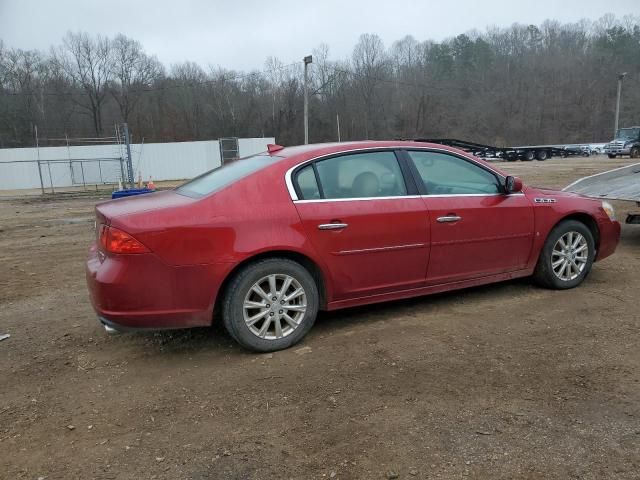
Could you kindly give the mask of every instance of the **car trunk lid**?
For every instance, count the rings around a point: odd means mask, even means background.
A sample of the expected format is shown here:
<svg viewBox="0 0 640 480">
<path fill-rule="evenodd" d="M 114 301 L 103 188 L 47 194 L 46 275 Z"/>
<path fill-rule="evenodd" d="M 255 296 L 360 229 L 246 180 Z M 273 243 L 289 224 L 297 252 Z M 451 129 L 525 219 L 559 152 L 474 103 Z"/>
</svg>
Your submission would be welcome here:
<svg viewBox="0 0 640 480">
<path fill-rule="evenodd" d="M 184 206 L 195 201 L 193 198 L 178 194 L 172 190 L 165 191 L 106 201 L 95 206 L 97 222 L 107 225 L 110 225 L 113 218 L 118 218 L 147 211 L 152 211 L 167 208 Z"/>
</svg>

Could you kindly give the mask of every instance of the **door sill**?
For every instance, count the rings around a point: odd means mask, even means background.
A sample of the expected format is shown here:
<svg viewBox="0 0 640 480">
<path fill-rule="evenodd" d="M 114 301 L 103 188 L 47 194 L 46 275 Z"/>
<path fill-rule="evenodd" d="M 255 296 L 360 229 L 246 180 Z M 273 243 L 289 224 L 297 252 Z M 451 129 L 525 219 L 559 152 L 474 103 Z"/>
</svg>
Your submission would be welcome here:
<svg viewBox="0 0 640 480">
<path fill-rule="evenodd" d="M 326 307 L 327 311 L 370 304 L 403 299 L 467 288 L 529 276 L 533 274 L 533 269 L 531 268 L 486 276 L 452 282 L 396 291 L 329 302 Z"/>
</svg>

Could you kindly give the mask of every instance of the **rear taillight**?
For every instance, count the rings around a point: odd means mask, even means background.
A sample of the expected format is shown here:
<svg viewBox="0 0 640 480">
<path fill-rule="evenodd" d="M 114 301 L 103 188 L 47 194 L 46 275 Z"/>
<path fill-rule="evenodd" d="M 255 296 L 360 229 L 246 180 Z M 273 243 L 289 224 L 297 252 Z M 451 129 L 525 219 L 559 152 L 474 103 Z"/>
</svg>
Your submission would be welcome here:
<svg viewBox="0 0 640 480">
<path fill-rule="evenodd" d="M 120 254 L 133 254 L 149 252 L 149 249 L 129 234 L 116 228 L 103 225 L 99 225 L 99 243 L 106 252 Z"/>
</svg>

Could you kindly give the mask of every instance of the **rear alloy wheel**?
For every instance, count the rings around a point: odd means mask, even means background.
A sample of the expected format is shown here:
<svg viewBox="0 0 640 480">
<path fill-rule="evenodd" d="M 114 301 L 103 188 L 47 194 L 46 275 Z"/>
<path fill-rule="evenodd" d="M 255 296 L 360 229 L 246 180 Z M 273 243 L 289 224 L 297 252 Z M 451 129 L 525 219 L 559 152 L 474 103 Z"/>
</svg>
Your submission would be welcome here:
<svg viewBox="0 0 640 480">
<path fill-rule="evenodd" d="M 631 148 L 630 153 L 630 157 L 633 158 L 640 158 L 640 148 L 639 146 L 635 146 Z"/>
<path fill-rule="evenodd" d="M 243 315 L 245 324 L 253 334 L 260 338 L 271 340 L 283 338 L 294 332 L 299 326 L 306 312 L 307 306 L 307 300 L 306 293 L 298 281 L 293 276 L 272 273 L 255 282 L 245 296 L 243 304 Z"/>
<path fill-rule="evenodd" d="M 229 286 L 223 305 L 223 318 L 225 326 L 231 335 L 244 347 L 252 350 L 265 352 L 278 350 L 289 347 L 297 342 L 307 333 L 314 323 L 318 308 L 318 291 L 314 279 L 303 266 L 288 259 L 274 258 L 256 262 L 245 267 L 234 279 Z"/>
<path fill-rule="evenodd" d="M 595 245 L 592 233 L 583 223 L 573 220 L 569 220 L 561 223 L 552 230 L 547 239 L 541 253 L 534 275 L 534 279 L 543 286 L 556 289 L 565 289 L 572 288 L 580 284 L 590 271 L 595 255 Z"/>
</svg>

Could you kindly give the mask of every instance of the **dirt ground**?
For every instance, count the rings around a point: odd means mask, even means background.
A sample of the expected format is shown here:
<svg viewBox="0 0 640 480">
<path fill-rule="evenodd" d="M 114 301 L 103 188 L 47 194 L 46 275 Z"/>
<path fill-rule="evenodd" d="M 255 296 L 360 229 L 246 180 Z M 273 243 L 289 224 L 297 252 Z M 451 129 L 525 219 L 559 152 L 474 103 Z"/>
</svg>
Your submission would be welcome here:
<svg viewBox="0 0 640 480">
<path fill-rule="evenodd" d="M 586 282 L 579 288 L 560 292 L 541 289 L 525 280 L 321 315 L 311 333 L 299 346 L 271 355 L 256 355 L 240 349 L 219 326 L 188 331 L 108 336 L 99 325 L 87 299 L 83 261 L 93 233 L 92 207 L 99 197 L 63 196 L 0 199 L 0 332 L 12 335 L 0 343 L 0 478 L 7 479 L 230 479 L 548 478 L 567 479 L 640 478 L 640 226 L 625 226 L 617 254 L 595 266 Z M 533 185 L 560 187 L 581 176 L 631 162 L 592 157 L 499 165 Z M 619 218 L 636 205 L 619 203 Z"/>
</svg>

